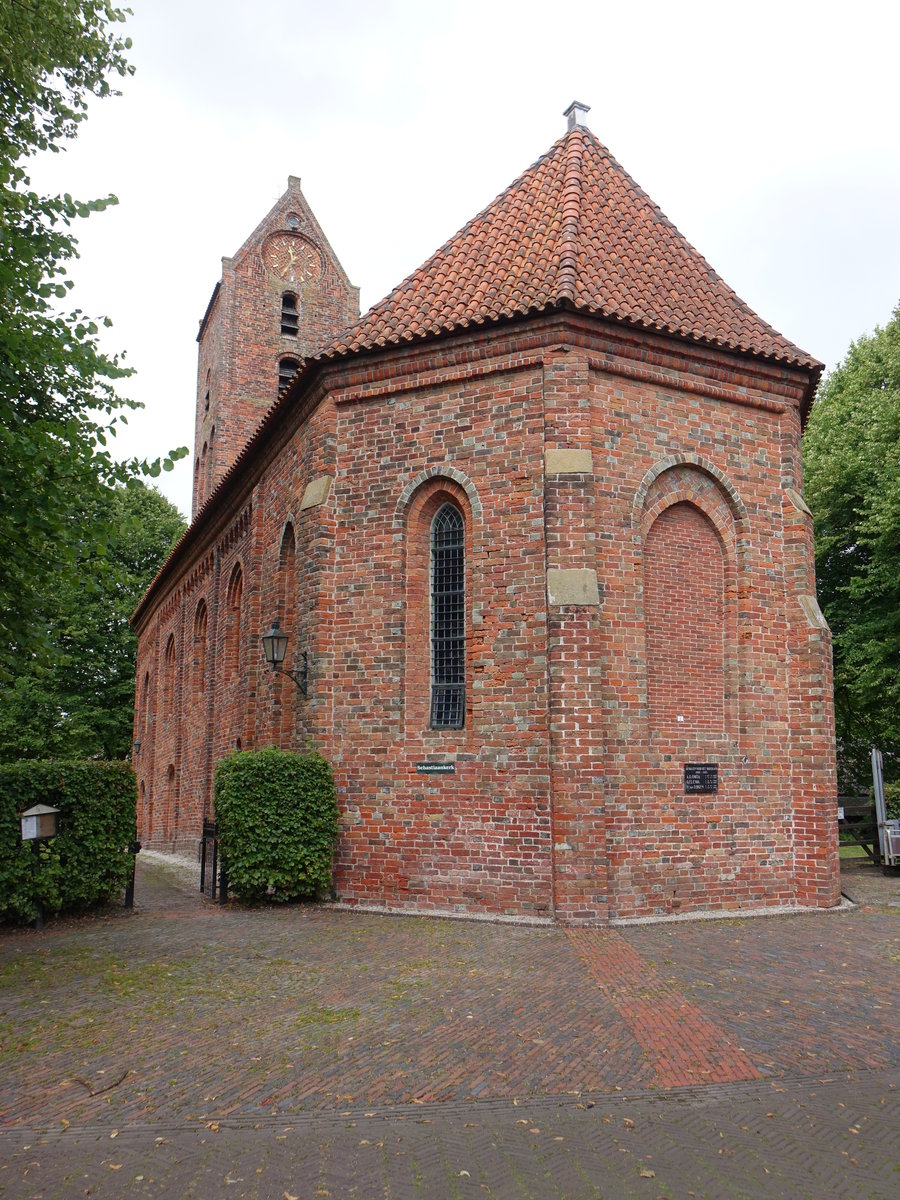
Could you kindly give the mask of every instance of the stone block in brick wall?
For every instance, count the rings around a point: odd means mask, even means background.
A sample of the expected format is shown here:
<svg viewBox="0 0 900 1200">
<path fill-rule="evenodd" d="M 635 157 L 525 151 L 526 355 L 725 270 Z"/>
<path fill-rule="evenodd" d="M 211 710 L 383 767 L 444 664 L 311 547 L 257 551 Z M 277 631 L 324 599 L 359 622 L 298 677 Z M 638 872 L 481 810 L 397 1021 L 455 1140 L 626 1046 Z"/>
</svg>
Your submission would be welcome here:
<svg viewBox="0 0 900 1200">
<path fill-rule="evenodd" d="M 324 503 L 328 498 L 333 481 L 330 476 L 324 475 L 310 481 L 305 487 L 300 505 L 300 512 Z"/>
<path fill-rule="evenodd" d="M 547 587 L 549 604 L 556 606 L 581 605 L 599 605 L 600 601 L 599 590 L 596 571 L 589 568 L 549 568 L 547 572 Z"/>
</svg>

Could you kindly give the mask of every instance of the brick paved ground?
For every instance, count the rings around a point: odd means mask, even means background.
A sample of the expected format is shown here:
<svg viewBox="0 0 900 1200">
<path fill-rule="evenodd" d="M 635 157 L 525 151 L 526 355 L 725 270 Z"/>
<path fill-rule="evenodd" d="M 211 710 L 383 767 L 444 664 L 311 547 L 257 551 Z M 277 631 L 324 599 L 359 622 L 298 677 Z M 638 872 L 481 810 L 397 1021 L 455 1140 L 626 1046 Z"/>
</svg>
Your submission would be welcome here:
<svg viewBox="0 0 900 1200">
<path fill-rule="evenodd" d="M 857 866 L 844 885 L 860 906 L 849 913 L 568 931 L 344 913 L 309 907 L 257 912 L 209 905 L 181 878 L 145 859 L 138 882 L 138 910 L 0 934 L 0 1193 L 11 1196 L 362 1196 L 701 1197 L 734 1196 L 895 1196 L 900 1193 L 897 1087 L 900 1082 L 900 882 Z"/>
</svg>

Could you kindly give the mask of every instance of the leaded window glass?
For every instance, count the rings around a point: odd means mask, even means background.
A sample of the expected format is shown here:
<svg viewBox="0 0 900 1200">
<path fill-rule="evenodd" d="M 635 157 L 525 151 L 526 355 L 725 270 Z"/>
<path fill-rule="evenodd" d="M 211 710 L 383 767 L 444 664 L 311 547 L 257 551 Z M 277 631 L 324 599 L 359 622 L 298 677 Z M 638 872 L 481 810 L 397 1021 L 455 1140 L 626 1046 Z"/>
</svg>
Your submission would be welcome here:
<svg viewBox="0 0 900 1200">
<path fill-rule="evenodd" d="M 460 728 L 464 725 L 465 703 L 465 567 L 464 524 L 462 514 L 454 504 L 446 503 L 436 514 L 431 527 L 431 559 L 430 584 L 431 606 L 431 705 L 430 724 L 432 728 Z"/>
</svg>

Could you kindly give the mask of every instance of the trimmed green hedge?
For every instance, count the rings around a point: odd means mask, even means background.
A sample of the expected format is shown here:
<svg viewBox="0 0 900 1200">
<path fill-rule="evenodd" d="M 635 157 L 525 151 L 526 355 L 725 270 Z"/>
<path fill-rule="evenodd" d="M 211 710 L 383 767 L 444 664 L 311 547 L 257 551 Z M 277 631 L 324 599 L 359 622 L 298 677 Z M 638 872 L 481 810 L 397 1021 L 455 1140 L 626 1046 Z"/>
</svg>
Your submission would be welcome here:
<svg viewBox="0 0 900 1200">
<path fill-rule="evenodd" d="M 0 766 L 0 918 L 27 923 L 36 917 L 38 900 L 47 913 L 81 909 L 104 902 L 122 890 L 131 876 L 133 857 L 130 848 L 135 838 L 137 793 L 135 774 L 129 763 L 114 761 L 27 761 Z M 21 843 L 20 814 L 36 804 L 46 804 L 60 809 L 58 837 L 42 844 L 37 861 L 31 843 Z"/>
<path fill-rule="evenodd" d="M 215 779 L 215 810 L 221 858 L 230 889 L 241 902 L 255 903 L 267 900 L 282 902 L 308 897 L 330 885 L 333 852 L 338 832 L 338 812 L 332 771 L 326 760 L 314 752 L 305 754 L 271 748 L 262 750 L 237 752 L 217 764 Z"/>
</svg>

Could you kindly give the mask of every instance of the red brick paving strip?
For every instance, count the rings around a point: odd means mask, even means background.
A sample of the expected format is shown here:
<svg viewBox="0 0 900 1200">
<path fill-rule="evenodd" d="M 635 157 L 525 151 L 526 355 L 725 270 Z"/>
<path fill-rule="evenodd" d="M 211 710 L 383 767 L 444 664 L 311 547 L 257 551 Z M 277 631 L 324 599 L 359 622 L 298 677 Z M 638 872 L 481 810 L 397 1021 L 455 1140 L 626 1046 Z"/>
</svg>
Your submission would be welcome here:
<svg viewBox="0 0 900 1200">
<path fill-rule="evenodd" d="M 726 1033 L 644 959 L 617 932 L 569 929 L 567 935 L 597 983 L 629 1026 L 654 1069 L 660 1086 L 667 1087 L 715 1083 L 725 1083 L 759 1079 L 760 1074 L 745 1051 L 734 1043 Z"/>
</svg>

